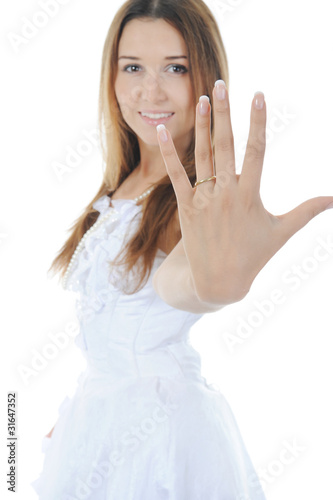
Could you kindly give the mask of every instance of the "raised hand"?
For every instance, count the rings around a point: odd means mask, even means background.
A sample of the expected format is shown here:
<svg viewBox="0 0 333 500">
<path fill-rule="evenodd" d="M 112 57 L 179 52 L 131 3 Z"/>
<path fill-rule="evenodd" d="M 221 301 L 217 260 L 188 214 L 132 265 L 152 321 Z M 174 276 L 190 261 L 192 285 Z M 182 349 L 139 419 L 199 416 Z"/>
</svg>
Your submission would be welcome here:
<svg viewBox="0 0 333 500">
<path fill-rule="evenodd" d="M 213 92 L 213 107 L 215 128 L 214 147 L 213 151 L 211 137 L 211 107 L 207 96 L 201 96 L 196 109 L 196 138 L 195 153 L 197 181 L 208 179 L 215 175 L 213 179 L 199 184 L 193 188 L 180 161 L 170 134 L 163 125 L 158 125 L 158 135 L 160 148 L 177 200 L 183 244 L 197 293 L 202 300 L 217 304 L 239 300 L 245 296 L 258 273 L 277 251 L 299 230 L 317 215 L 333 204 L 333 196 L 315 197 L 304 202 L 286 214 L 275 216 L 268 212 L 264 207 L 260 197 L 260 184 L 265 151 L 266 107 L 263 93 L 256 93 L 252 102 L 250 130 L 241 176 L 235 173 L 235 161 L 234 142 L 230 116 L 229 96 L 223 81 L 219 80 L 215 85 Z"/>
</svg>

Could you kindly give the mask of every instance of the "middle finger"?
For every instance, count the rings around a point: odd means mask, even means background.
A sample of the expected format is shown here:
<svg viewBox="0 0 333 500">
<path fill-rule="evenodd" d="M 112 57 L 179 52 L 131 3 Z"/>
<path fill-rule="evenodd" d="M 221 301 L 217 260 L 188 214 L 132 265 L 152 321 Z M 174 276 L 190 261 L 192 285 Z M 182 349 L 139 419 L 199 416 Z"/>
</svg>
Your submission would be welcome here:
<svg viewBox="0 0 333 500">
<path fill-rule="evenodd" d="M 219 179 L 223 181 L 224 186 L 226 181 L 234 183 L 236 182 L 235 168 L 235 162 L 234 141 L 230 114 L 229 95 L 223 80 L 218 80 L 215 84 L 213 92 L 214 106 L 214 147 L 215 167 L 217 179 L 216 180 L 217 184 L 219 184 Z"/>
<path fill-rule="evenodd" d="M 196 111 L 196 124 L 195 147 L 195 155 L 196 173 L 197 181 L 214 176 L 214 169 L 213 154 L 211 140 L 211 108 L 208 95 L 202 95 L 199 100 Z"/>
</svg>

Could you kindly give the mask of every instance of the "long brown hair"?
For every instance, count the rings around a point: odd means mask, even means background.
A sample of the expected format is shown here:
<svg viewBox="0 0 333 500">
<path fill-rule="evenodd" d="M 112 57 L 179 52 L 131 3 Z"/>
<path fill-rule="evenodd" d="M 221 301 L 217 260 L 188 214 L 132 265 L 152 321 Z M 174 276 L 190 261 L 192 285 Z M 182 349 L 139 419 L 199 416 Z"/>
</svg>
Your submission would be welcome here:
<svg viewBox="0 0 333 500">
<path fill-rule="evenodd" d="M 118 51 L 119 43 L 125 24 L 134 19 L 163 19 L 178 30 L 184 38 L 188 51 L 190 76 L 193 89 L 193 106 L 195 107 L 201 94 L 208 95 L 212 101 L 212 90 L 216 79 L 223 79 L 229 87 L 229 75 L 227 58 L 218 25 L 212 13 L 203 0 L 128 0 L 123 4 L 114 17 L 106 38 L 103 51 L 100 83 L 99 106 L 99 124 L 103 159 L 105 163 L 103 181 L 96 195 L 69 229 L 71 233 L 68 239 L 58 253 L 49 270 L 60 271 L 62 277 L 77 245 L 84 234 L 95 222 L 99 214 L 92 206 L 101 196 L 113 193 L 140 162 L 140 152 L 137 137 L 129 127 L 122 116 L 115 94 L 115 83 L 118 67 Z M 177 206 L 174 190 L 168 174 L 154 185 L 154 189 L 144 201 L 142 218 L 137 231 L 111 265 L 122 264 L 127 272 L 131 271 L 140 258 L 141 266 L 138 283 L 132 288 L 130 293 L 136 292 L 147 282 L 158 248 L 159 238 L 167 231 L 169 223 L 174 217 Z M 193 186 L 196 179 L 194 151 L 195 145 L 194 131 L 192 139 L 184 158 L 180 158 Z M 212 141 L 214 146 L 214 124 L 212 116 Z M 103 141 L 103 129 L 105 133 L 105 145 Z"/>
</svg>

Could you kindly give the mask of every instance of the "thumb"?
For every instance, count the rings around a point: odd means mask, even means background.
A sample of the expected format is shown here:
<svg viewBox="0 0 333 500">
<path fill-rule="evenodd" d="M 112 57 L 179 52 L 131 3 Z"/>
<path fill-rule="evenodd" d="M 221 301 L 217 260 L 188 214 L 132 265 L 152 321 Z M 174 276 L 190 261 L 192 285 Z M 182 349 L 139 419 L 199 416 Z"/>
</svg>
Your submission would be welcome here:
<svg viewBox="0 0 333 500">
<path fill-rule="evenodd" d="M 283 225 L 283 231 L 288 239 L 292 236 L 309 222 L 316 216 L 324 211 L 329 208 L 333 208 L 333 197 L 325 196 L 320 196 L 308 200 L 304 202 L 292 210 L 278 217 Z"/>
</svg>

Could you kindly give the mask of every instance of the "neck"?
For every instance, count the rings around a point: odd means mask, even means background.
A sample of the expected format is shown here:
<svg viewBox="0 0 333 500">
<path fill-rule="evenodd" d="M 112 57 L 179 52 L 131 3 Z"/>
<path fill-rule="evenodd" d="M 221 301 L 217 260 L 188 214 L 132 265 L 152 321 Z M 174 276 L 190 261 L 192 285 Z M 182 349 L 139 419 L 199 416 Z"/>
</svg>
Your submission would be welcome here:
<svg viewBox="0 0 333 500">
<path fill-rule="evenodd" d="M 165 176 L 167 173 L 163 158 L 161 154 L 159 146 L 150 146 L 146 144 L 139 140 L 140 152 L 140 162 L 136 169 L 138 174 L 142 179 L 149 180 L 159 179 Z"/>
<path fill-rule="evenodd" d="M 140 177 L 147 180 L 160 179 L 166 175 L 167 175 L 167 172 L 163 158 L 161 154 L 159 146 L 148 145 L 139 138 L 138 139 L 140 151 L 140 162 L 137 168 L 137 172 Z M 175 146 L 180 160 L 182 156 L 186 152 L 186 148 L 179 146 L 175 143 Z"/>
</svg>

